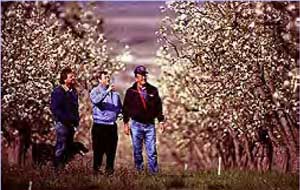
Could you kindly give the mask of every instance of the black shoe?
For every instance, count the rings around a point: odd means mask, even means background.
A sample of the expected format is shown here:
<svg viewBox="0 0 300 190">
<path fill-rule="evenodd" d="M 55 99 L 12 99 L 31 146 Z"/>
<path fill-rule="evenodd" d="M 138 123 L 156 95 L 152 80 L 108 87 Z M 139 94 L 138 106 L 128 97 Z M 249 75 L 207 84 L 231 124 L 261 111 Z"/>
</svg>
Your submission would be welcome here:
<svg viewBox="0 0 300 190">
<path fill-rule="evenodd" d="M 63 163 L 56 163 L 54 166 L 54 168 L 56 172 L 61 172 L 59 171 L 64 170 L 65 166 Z"/>
<path fill-rule="evenodd" d="M 102 171 L 98 169 L 96 171 L 94 168 L 93 173 L 95 175 L 103 175 L 103 172 Z"/>
<path fill-rule="evenodd" d="M 106 170 L 105 173 L 106 176 L 110 176 L 114 174 L 114 170 L 112 169 L 108 169 L 110 170 Z"/>
</svg>

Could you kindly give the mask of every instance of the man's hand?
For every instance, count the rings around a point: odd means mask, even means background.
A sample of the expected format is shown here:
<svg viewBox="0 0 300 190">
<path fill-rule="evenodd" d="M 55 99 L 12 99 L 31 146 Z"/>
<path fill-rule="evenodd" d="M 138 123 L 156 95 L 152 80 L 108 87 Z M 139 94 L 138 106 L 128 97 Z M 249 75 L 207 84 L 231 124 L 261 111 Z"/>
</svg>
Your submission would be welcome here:
<svg viewBox="0 0 300 190">
<path fill-rule="evenodd" d="M 131 134 L 130 133 L 130 128 L 128 123 L 124 123 L 124 133 L 127 135 Z"/>
<path fill-rule="evenodd" d="M 114 84 L 112 84 L 108 87 L 107 91 L 108 89 L 108 92 L 113 91 L 115 91 L 115 87 Z"/>
<path fill-rule="evenodd" d="M 161 133 L 164 133 L 165 129 L 165 126 L 163 122 L 159 122 L 159 127 L 161 131 Z"/>
</svg>

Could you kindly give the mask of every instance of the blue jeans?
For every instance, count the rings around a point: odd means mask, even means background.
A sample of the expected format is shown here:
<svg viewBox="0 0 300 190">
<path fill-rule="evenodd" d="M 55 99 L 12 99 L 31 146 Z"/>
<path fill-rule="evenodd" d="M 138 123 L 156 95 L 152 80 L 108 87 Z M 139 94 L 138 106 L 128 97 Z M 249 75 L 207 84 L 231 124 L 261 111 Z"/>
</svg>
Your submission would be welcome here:
<svg viewBox="0 0 300 190">
<path fill-rule="evenodd" d="M 57 168 L 63 168 L 65 165 L 68 159 L 68 151 L 73 142 L 74 136 L 75 131 L 74 131 L 73 127 L 69 127 L 65 126 L 60 122 L 58 122 L 55 124 L 56 132 L 56 141 L 55 150 L 54 167 Z"/>
<path fill-rule="evenodd" d="M 148 166 L 149 172 L 153 174 L 158 172 L 157 154 L 156 147 L 156 133 L 154 124 L 145 124 L 132 120 L 130 129 L 131 133 L 132 142 L 134 157 L 135 167 L 138 171 L 142 171 L 144 168 L 142 151 L 143 147 L 143 143 L 145 143 L 148 161 Z"/>
</svg>

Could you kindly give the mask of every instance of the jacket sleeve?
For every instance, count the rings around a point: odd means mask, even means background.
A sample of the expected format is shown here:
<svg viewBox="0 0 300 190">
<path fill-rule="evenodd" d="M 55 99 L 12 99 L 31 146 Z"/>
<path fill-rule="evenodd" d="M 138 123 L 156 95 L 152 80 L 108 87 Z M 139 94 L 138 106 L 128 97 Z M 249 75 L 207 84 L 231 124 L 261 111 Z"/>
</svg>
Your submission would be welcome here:
<svg viewBox="0 0 300 190">
<path fill-rule="evenodd" d="M 65 113 L 64 115 L 64 110 L 62 110 L 62 106 L 64 99 L 63 100 L 64 95 L 63 92 L 58 89 L 54 89 L 54 90 L 51 94 L 51 100 L 50 105 L 52 113 L 56 121 L 63 122 L 61 123 L 66 124 L 68 122 Z"/>
<path fill-rule="evenodd" d="M 162 101 L 159 95 L 159 93 L 157 89 L 156 91 L 156 107 L 157 111 L 156 109 L 157 117 L 158 121 L 160 122 L 164 121 L 164 117 L 162 107 Z"/>
<path fill-rule="evenodd" d="M 97 89 L 98 88 L 93 88 L 90 94 L 90 98 L 93 104 L 96 104 L 94 105 L 101 103 L 105 98 L 108 94 L 110 92 L 106 91 L 102 91 Z"/>
<path fill-rule="evenodd" d="M 122 109 L 123 115 L 123 121 L 124 123 L 128 123 L 129 121 L 129 110 L 130 108 L 129 105 L 130 107 L 129 102 L 130 102 L 129 97 L 130 99 L 129 94 L 129 90 L 127 90 L 125 96 Z"/>
</svg>

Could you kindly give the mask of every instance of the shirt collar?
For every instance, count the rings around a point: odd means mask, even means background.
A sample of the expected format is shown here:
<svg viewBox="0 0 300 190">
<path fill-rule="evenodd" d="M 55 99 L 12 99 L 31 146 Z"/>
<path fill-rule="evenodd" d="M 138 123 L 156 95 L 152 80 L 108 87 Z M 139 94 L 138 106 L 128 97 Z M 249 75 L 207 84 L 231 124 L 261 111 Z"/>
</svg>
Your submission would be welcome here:
<svg viewBox="0 0 300 190">
<path fill-rule="evenodd" d="M 64 84 L 60 86 L 62 86 L 62 87 L 66 92 L 72 90 L 69 88 Z"/>
<path fill-rule="evenodd" d="M 135 82 L 132 87 L 137 90 L 138 90 L 138 87 L 137 82 Z M 148 82 L 146 82 L 146 83 L 141 90 L 147 90 Z"/>
</svg>

